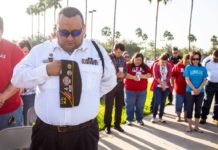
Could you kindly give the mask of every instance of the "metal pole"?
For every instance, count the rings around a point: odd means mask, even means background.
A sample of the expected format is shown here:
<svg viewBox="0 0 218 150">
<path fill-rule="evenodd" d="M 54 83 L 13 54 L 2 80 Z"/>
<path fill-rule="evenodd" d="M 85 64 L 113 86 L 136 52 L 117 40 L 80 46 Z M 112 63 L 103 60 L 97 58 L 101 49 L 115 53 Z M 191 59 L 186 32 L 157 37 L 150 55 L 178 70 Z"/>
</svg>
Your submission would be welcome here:
<svg viewBox="0 0 218 150">
<path fill-rule="evenodd" d="M 113 23 L 113 29 L 112 42 L 112 47 L 113 47 L 115 43 L 115 39 L 116 25 L 116 12 L 117 8 L 116 10 L 117 6 L 117 0 L 115 0 L 114 11 L 114 16 L 113 20 L 114 18 Z"/>
<path fill-rule="evenodd" d="M 87 27 L 87 11 L 88 5 L 87 0 L 85 0 L 85 23 Z"/>
<path fill-rule="evenodd" d="M 97 11 L 96 10 L 92 10 L 88 12 L 91 13 L 91 38 L 92 40 L 93 28 L 93 13 Z"/>
</svg>

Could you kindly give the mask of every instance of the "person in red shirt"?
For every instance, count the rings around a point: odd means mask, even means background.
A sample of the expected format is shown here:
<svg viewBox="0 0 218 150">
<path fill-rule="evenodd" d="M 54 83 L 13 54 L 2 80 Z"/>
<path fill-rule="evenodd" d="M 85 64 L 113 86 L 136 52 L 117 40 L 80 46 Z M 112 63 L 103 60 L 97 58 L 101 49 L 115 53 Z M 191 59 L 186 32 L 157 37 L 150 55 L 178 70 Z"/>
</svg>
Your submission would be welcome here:
<svg viewBox="0 0 218 150">
<path fill-rule="evenodd" d="M 152 99 L 150 105 L 150 112 L 153 112 L 154 99 L 154 95 L 153 93 Z M 169 60 L 169 54 L 165 52 L 166 53 L 161 54 L 164 55 L 168 56 L 167 57 L 167 60 L 169 64 L 173 67 L 175 65 L 170 61 Z M 153 69 L 155 64 L 159 62 L 159 59 L 155 60 L 152 64 L 150 68 L 151 68 L 152 71 Z"/>
<path fill-rule="evenodd" d="M 15 66 L 24 56 L 23 52 L 14 44 L 2 38 L 3 30 L 3 20 L 0 16 L 0 69 L 1 67 L 0 74 L 0 130 L 4 129 L 4 128 L 16 126 L 21 126 L 23 123 L 22 105 L 22 101 L 20 96 L 19 93 L 19 89 L 18 89 L 12 85 L 10 81 L 12 76 L 13 70 Z"/>
<path fill-rule="evenodd" d="M 175 102 L 176 100 L 175 108 L 177 115 L 178 116 L 177 121 L 182 121 L 181 118 L 182 107 L 184 103 L 184 118 L 186 122 L 187 120 L 186 105 L 185 105 L 186 83 L 185 79 L 183 75 L 183 73 L 185 69 L 186 65 L 188 65 L 190 62 L 190 56 L 191 55 L 187 54 L 183 56 L 182 60 L 180 60 L 178 64 L 173 67 L 171 81 L 172 87 L 174 87 L 175 93 Z"/>
<path fill-rule="evenodd" d="M 126 108 L 127 120 L 127 124 L 130 125 L 131 125 L 134 118 L 134 112 L 136 115 L 136 119 L 139 124 L 143 126 L 144 124 L 142 120 L 143 118 L 143 114 L 144 106 L 146 98 L 146 94 L 147 84 L 148 83 L 147 79 L 151 77 L 151 71 L 149 67 L 143 62 L 144 58 L 143 54 L 139 53 L 136 53 L 127 65 L 127 75 L 125 81 L 124 79 L 125 97 Z"/>
<path fill-rule="evenodd" d="M 165 52 L 160 57 L 158 62 L 155 63 L 153 68 L 152 73 L 154 78 L 152 83 L 151 85 L 151 89 L 154 93 L 153 112 L 153 117 L 151 120 L 152 124 L 157 122 L 156 117 L 159 109 L 159 121 L 163 123 L 167 122 L 166 121 L 162 119 L 164 111 L 166 100 L 167 97 L 169 93 L 172 89 L 170 82 L 171 75 L 172 71 L 172 66 L 168 61 L 168 57 Z"/>
</svg>

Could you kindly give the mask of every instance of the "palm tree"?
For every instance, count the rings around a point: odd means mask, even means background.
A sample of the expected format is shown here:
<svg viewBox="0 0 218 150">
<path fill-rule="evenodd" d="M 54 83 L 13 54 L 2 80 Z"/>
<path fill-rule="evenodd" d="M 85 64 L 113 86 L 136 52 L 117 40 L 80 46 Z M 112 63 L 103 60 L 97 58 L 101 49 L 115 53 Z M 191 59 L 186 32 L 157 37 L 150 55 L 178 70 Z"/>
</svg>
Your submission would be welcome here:
<svg viewBox="0 0 218 150">
<path fill-rule="evenodd" d="M 36 3 L 33 8 L 35 15 L 38 15 L 38 33 L 37 31 L 38 36 L 38 40 L 39 40 L 40 30 L 40 16 L 41 8 L 39 7 L 39 3 Z"/>
<path fill-rule="evenodd" d="M 194 0 L 191 0 L 191 12 L 190 12 L 190 22 L 189 22 L 189 37 L 191 37 L 191 25 L 192 23 L 191 23 L 192 22 L 193 4 L 194 3 Z M 191 48 L 191 41 L 189 40 L 189 52 Z M 189 38 L 189 39 L 191 39 Z"/>
<path fill-rule="evenodd" d="M 137 36 L 137 37 L 142 39 L 143 43 L 144 45 L 146 41 L 147 41 L 148 37 L 146 33 L 143 33 L 142 29 L 141 28 L 137 28 L 135 31 L 135 33 Z M 146 47 L 145 45 L 144 47 Z M 141 43 L 140 42 L 140 44 L 141 44 Z"/>
<path fill-rule="evenodd" d="M 44 20 L 44 37 L 45 39 L 46 25 L 46 11 L 48 7 L 48 1 L 46 0 L 40 0 L 39 3 L 39 7 L 42 12 L 43 10 Z"/>
<path fill-rule="evenodd" d="M 153 40 L 149 41 L 151 42 L 148 42 L 148 46 L 149 46 L 152 52 L 154 49 L 155 44 Z M 154 58 L 154 60 L 155 60 L 155 59 Z"/>
<path fill-rule="evenodd" d="M 113 29 L 112 42 L 112 46 L 113 46 L 115 42 L 115 38 L 116 24 L 116 12 L 117 4 L 117 0 L 115 0 L 114 9 L 114 16 Z"/>
<path fill-rule="evenodd" d="M 119 39 L 121 37 L 121 33 L 118 31 L 116 31 L 115 34 L 115 39 Z"/>
<path fill-rule="evenodd" d="M 171 32 L 170 32 L 166 30 L 163 35 L 164 39 L 168 41 L 170 41 L 174 40 L 174 37 Z"/>
<path fill-rule="evenodd" d="M 107 27 L 102 28 L 101 32 L 102 36 L 109 37 L 111 36 L 111 31 L 110 27 L 105 26 Z"/>
<path fill-rule="evenodd" d="M 188 40 L 192 42 L 196 42 L 197 40 L 196 36 L 194 34 L 190 34 L 188 37 Z"/>
<path fill-rule="evenodd" d="M 194 34 L 190 34 L 189 36 L 188 34 L 188 41 L 191 43 L 198 41 L 197 40 L 196 36 Z M 191 48 L 191 45 L 190 48 L 188 52 L 190 52 Z"/>
<path fill-rule="evenodd" d="M 34 20 L 33 20 L 35 12 L 34 11 L 34 5 L 30 5 L 26 10 L 26 12 L 29 16 L 30 14 L 32 19 L 31 20 L 32 24 L 31 22 L 31 28 L 32 34 L 31 32 L 31 37 L 33 40 L 33 26 Z"/>
<path fill-rule="evenodd" d="M 167 53 L 171 53 L 170 52 L 172 48 L 172 45 L 169 43 L 167 42 L 174 40 L 174 35 L 173 37 L 172 33 L 167 30 L 163 33 L 163 38 L 164 38 L 166 42 L 165 49 Z"/>
<path fill-rule="evenodd" d="M 142 36 L 142 40 L 145 42 L 148 38 L 147 34 L 145 33 L 143 33 Z"/>
<path fill-rule="evenodd" d="M 159 7 L 159 3 L 162 1 L 163 1 L 165 5 L 169 2 L 167 1 L 171 1 L 169 0 L 157 0 L 156 16 L 156 20 L 155 31 L 155 35 L 154 48 L 154 59 L 156 59 L 156 52 L 157 38 L 157 29 L 158 21 Z M 153 1 L 151 0 L 147 0 L 151 3 Z"/>
<path fill-rule="evenodd" d="M 218 38 L 217 40 L 218 37 L 214 35 L 213 35 L 210 40 L 212 44 L 212 49 L 215 50 L 217 49 L 218 43 Z"/>
<path fill-rule="evenodd" d="M 54 7 L 54 25 L 56 22 L 56 11 L 58 8 L 62 8 L 61 3 L 60 5 L 60 1 L 63 1 L 61 0 L 47 0 L 48 8 Z"/>
<path fill-rule="evenodd" d="M 135 34 L 138 35 L 136 36 L 140 38 L 142 35 L 142 29 L 141 28 L 137 28 L 135 31 Z"/>
</svg>

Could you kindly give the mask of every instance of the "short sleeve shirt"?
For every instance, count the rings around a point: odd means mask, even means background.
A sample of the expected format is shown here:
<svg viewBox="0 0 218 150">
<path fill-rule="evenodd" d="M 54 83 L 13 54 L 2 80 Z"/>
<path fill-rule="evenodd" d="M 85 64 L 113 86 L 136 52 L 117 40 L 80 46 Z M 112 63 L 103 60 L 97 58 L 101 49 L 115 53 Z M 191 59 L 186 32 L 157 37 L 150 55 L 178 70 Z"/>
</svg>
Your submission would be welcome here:
<svg viewBox="0 0 218 150">
<path fill-rule="evenodd" d="M 207 71 L 205 67 L 201 66 L 188 65 L 185 69 L 184 73 L 184 77 L 189 77 L 189 78 L 191 82 L 195 88 L 199 88 L 199 87 L 205 78 L 207 78 L 208 74 L 207 75 Z M 191 90 L 190 86 L 186 85 L 186 92 L 191 92 Z M 201 92 L 204 92 L 204 89 L 202 89 Z"/>
</svg>

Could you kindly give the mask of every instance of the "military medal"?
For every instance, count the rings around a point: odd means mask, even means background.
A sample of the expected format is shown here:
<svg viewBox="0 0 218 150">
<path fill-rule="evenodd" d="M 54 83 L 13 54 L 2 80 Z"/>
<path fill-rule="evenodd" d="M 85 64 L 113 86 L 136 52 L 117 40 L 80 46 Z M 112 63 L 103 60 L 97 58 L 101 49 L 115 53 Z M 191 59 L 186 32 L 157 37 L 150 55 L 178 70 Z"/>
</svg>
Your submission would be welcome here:
<svg viewBox="0 0 218 150">
<path fill-rule="evenodd" d="M 79 68 L 77 63 L 73 61 L 67 60 L 61 60 L 62 66 L 62 68 L 60 72 L 60 107 L 65 108 L 77 106 L 79 105 L 80 99 L 81 94 L 82 86 L 81 78 Z"/>
</svg>

